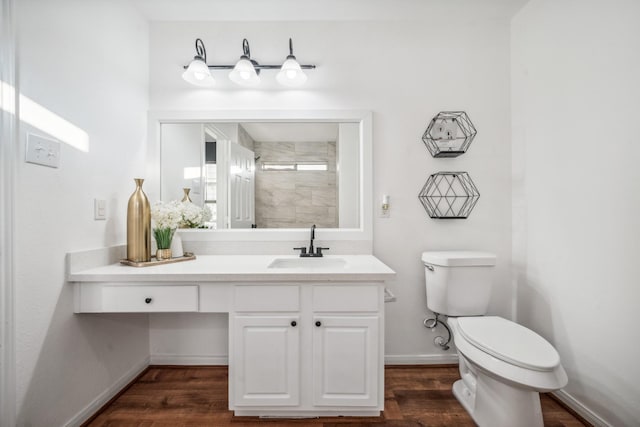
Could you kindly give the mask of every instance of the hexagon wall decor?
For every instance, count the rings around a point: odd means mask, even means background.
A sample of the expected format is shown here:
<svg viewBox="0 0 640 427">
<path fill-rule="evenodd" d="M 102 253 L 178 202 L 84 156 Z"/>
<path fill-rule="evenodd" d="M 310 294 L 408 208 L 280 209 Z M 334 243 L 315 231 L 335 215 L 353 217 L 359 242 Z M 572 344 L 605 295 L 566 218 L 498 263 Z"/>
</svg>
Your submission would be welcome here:
<svg viewBox="0 0 640 427">
<path fill-rule="evenodd" d="M 466 152 L 478 132 L 465 111 L 445 111 L 437 114 L 431 121 L 423 135 L 422 140 L 433 157 L 437 158 L 442 157 L 457 157 Z"/>
<path fill-rule="evenodd" d="M 468 217 L 480 197 L 480 193 L 467 172 L 440 172 L 431 174 L 419 194 L 419 199 L 425 209 L 431 218 L 444 219 L 464 219 Z"/>
</svg>

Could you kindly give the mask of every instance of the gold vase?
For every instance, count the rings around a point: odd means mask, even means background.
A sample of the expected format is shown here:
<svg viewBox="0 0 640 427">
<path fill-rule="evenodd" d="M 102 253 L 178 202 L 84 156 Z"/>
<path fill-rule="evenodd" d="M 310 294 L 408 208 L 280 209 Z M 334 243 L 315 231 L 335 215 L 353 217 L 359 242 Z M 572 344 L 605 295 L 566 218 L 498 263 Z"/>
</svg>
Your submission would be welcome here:
<svg viewBox="0 0 640 427">
<path fill-rule="evenodd" d="M 148 262 L 151 258 L 151 210 L 149 201 L 142 189 L 144 179 L 136 178 L 136 189 L 129 199 L 127 213 L 127 260 L 135 262 Z"/>
<path fill-rule="evenodd" d="M 180 201 L 185 202 L 192 202 L 192 201 L 189 196 L 190 190 L 190 188 L 183 188 L 184 194 L 183 199 Z"/>
<path fill-rule="evenodd" d="M 171 259 L 172 257 L 172 251 L 169 247 L 169 249 L 157 249 L 156 254 L 156 259 L 158 260 Z"/>
</svg>

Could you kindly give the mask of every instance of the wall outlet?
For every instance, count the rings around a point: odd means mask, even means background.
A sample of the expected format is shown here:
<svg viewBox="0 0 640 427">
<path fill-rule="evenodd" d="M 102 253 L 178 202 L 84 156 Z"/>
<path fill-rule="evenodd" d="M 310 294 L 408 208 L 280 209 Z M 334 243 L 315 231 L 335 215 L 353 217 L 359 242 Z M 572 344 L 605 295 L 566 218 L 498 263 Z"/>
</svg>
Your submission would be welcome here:
<svg viewBox="0 0 640 427">
<path fill-rule="evenodd" d="M 60 160 L 60 142 L 52 139 L 29 133 L 27 136 L 26 153 L 26 162 L 32 163 L 58 169 Z"/>
<path fill-rule="evenodd" d="M 106 200 L 100 199 L 94 199 L 94 219 L 97 220 L 106 220 L 106 206 L 107 208 Z"/>
</svg>

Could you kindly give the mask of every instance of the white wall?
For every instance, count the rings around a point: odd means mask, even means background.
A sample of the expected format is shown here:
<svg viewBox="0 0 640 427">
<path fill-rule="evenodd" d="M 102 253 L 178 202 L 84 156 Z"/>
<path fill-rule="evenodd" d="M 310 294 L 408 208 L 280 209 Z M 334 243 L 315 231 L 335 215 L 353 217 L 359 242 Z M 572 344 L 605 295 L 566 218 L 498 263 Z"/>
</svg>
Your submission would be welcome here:
<svg viewBox="0 0 640 427">
<path fill-rule="evenodd" d="M 398 273 L 396 279 L 388 284 L 399 300 L 387 306 L 386 352 L 392 362 L 437 360 L 442 351 L 433 344 L 434 333 L 424 328 L 421 321 L 427 315 L 423 268 L 420 261 L 421 251 L 440 249 L 471 249 L 492 251 L 498 255 L 497 282 L 491 311 L 509 317 L 511 306 L 509 271 L 511 253 L 509 83 L 509 19 L 486 19 L 464 14 L 440 14 L 441 19 L 352 22 L 152 22 L 150 28 L 150 107 L 160 110 L 263 109 L 364 109 L 373 111 L 374 198 L 377 207 L 383 193 L 392 196 L 391 219 L 374 218 L 374 254 Z M 193 57 L 193 43 L 197 36 L 205 42 L 210 63 L 234 63 L 239 57 L 243 37 L 250 39 L 252 56 L 262 63 L 282 61 L 286 53 L 288 37 L 293 37 L 296 56 L 302 63 L 315 63 L 319 68 L 308 73 L 309 79 L 303 90 L 281 90 L 274 82 L 275 72 L 264 71 L 262 89 L 244 90 L 235 88 L 223 72 L 213 72 L 218 83 L 215 89 L 201 89 L 190 86 L 180 78 L 181 67 Z M 430 219 L 416 197 L 430 173 L 447 170 L 469 171 L 482 197 L 468 220 L 443 221 Z M 456 159 L 432 159 L 420 138 L 432 117 L 440 110 L 466 110 L 479 131 L 468 153 Z M 197 339 L 182 341 L 184 354 L 194 354 L 200 347 Z M 155 345 L 165 327 L 152 320 L 151 347 Z M 460 24 L 451 30 L 451 19 Z M 220 340 L 215 348 L 227 345 Z M 204 333 L 200 340 L 212 338 Z"/>
<path fill-rule="evenodd" d="M 203 124 L 186 124 L 166 123 L 161 125 L 161 162 L 162 166 L 161 187 L 161 199 L 166 202 L 174 200 L 181 201 L 184 196 L 184 188 L 190 188 L 190 200 L 199 205 L 203 204 L 204 190 L 202 186 L 202 176 L 204 133 Z M 198 171 L 193 178 L 185 179 L 185 166 Z"/>
<path fill-rule="evenodd" d="M 565 397 L 578 406 L 584 405 L 592 411 L 592 422 L 623 426 L 637 425 L 640 418 L 640 348 L 637 329 L 640 265 L 640 224 L 639 219 L 640 143 L 636 124 L 640 115 L 640 25 L 640 3 L 633 1 L 532 0 L 512 21 L 513 155 L 513 174 L 514 280 L 517 287 L 518 320 L 545 336 L 556 346 L 569 376 Z"/>
<path fill-rule="evenodd" d="M 72 288 L 65 280 L 65 253 L 124 243 L 126 230 L 126 203 L 135 186 L 133 179 L 144 170 L 146 130 L 146 111 L 148 107 L 148 26 L 126 2 L 65 0 L 49 1 L 19 0 L 18 9 L 20 88 L 24 95 L 87 132 L 90 139 L 89 152 L 83 152 L 62 143 L 60 168 L 54 169 L 21 162 L 16 165 L 15 236 L 15 292 L 18 426 L 58 426 L 66 423 L 94 399 L 147 359 L 149 353 L 148 322 L 146 315 L 110 315 L 86 316 L 73 314 Z M 108 220 L 93 221 L 93 198 L 107 199 Z M 22 123 L 19 143 L 20 159 L 24 158 L 25 132 L 40 132 Z"/>
</svg>

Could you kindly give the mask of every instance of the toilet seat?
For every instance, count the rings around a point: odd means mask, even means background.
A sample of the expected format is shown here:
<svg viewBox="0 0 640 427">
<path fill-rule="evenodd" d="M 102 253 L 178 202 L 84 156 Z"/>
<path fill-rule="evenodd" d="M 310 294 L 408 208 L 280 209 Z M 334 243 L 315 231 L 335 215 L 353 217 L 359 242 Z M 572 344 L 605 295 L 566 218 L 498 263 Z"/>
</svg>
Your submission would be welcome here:
<svg viewBox="0 0 640 427">
<path fill-rule="evenodd" d="M 489 323 L 484 321 L 490 316 L 484 317 L 449 317 L 446 322 L 451 328 L 454 337 L 454 341 L 460 355 L 468 360 L 478 369 L 503 381 L 510 382 L 540 392 L 554 391 L 563 388 L 567 383 L 568 379 L 565 371 L 560 363 L 549 369 L 533 369 L 521 366 L 525 362 L 535 366 L 544 365 L 544 363 L 532 363 L 524 357 L 511 353 L 510 358 L 514 361 L 518 361 L 520 365 L 504 360 L 505 356 L 509 356 L 508 351 L 504 351 L 505 355 L 495 350 L 499 346 L 495 344 L 492 351 L 501 357 L 495 356 L 471 341 L 461 332 L 460 322 L 474 325 L 467 328 L 467 335 L 475 336 L 476 343 L 481 342 L 477 337 L 484 332 L 491 334 Z M 502 341 L 518 345 L 518 339 L 506 339 L 492 332 Z M 485 348 L 490 347 L 489 342 L 484 341 Z M 505 318 L 500 321 L 512 323 Z M 483 332 L 478 332 L 474 330 L 482 328 Z M 534 350 L 531 357 L 537 357 Z"/>
<path fill-rule="evenodd" d="M 541 336 L 523 326 L 500 317 L 494 316 L 484 316 L 480 317 L 461 317 L 457 319 L 458 328 L 461 336 L 472 345 L 498 359 L 516 366 L 537 371 L 550 371 L 559 366 L 560 362 L 559 355 L 553 346 Z"/>
</svg>

